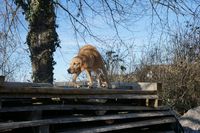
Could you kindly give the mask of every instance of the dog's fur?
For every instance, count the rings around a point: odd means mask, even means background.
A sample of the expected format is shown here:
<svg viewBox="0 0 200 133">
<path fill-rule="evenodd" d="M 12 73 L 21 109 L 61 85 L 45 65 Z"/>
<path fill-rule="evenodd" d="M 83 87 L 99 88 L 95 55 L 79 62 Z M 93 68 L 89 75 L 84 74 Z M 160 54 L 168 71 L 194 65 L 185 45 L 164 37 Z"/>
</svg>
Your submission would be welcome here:
<svg viewBox="0 0 200 133">
<path fill-rule="evenodd" d="M 100 54 L 94 46 L 90 45 L 84 45 L 79 51 L 78 55 L 73 58 L 70 64 L 70 68 L 68 69 L 68 73 L 73 74 L 73 81 L 76 85 L 76 80 L 78 76 L 82 71 L 86 71 L 87 76 L 89 81 L 89 86 L 91 87 L 93 84 L 93 80 L 91 76 L 91 71 L 93 71 L 96 75 L 100 86 L 102 83 L 106 83 L 105 87 L 110 87 L 110 83 L 109 82 L 107 72 L 105 66 L 105 64 Z"/>
</svg>

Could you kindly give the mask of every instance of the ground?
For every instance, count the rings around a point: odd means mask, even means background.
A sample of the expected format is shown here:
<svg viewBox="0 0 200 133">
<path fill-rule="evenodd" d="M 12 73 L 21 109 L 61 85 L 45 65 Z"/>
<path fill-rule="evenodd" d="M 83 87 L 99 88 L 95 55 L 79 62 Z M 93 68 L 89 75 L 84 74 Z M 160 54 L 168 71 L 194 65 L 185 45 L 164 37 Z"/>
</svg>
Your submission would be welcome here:
<svg viewBox="0 0 200 133">
<path fill-rule="evenodd" d="M 200 106 L 189 110 L 180 118 L 180 122 L 183 127 L 184 127 L 185 133 L 200 133 Z"/>
</svg>

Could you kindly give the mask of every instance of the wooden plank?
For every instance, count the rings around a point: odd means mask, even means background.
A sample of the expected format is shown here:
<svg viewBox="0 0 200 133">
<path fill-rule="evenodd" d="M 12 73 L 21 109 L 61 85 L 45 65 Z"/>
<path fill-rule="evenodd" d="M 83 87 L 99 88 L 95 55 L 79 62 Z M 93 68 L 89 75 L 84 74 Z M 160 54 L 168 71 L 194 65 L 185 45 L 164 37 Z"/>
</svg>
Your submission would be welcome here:
<svg viewBox="0 0 200 133">
<path fill-rule="evenodd" d="M 108 89 L 100 89 L 102 88 L 96 89 L 87 89 L 83 88 L 79 89 L 75 88 L 66 89 L 59 87 L 22 87 L 0 86 L 0 94 L 6 93 L 9 94 L 17 94 L 15 93 L 22 94 L 55 94 L 72 95 L 90 95 L 97 94 L 101 95 L 108 94 L 157 94 L 157 91 L 147 90 L 142 91 L 140 90 L 126 90 Z"/>
<path fill-rule="evenodd" d="M 38 130 L 39 130 L 39 133 L 50 133 L 50 132 L 49 128 L 50 130 L 49 125 L 44 125 L 46 126 L 40 126 Z"/>
<path fill-rule="evenodd" d="M 137 90 L 143 90 L 148 91 L 146 90 L 153 91 L 158 91 L 156 90 L 160 89 L 161 85 L 160 83 L 143 82 L 132 83 L 120 82 L 113 82 L 112 84 L 112 88 L 117 88 L 119 89 L 127 86 L 132 89 Z"/>
<path fill-rule="evenodd" d="M 32 121 L 37 120 L 42 118 L 42 111 L 33 111 L 30 113 L 29 120 L 30 121 Z M 32 132 L 36 133 L 40 133 L 41 131 L 42 130 L 43 130 L 42 126 L 40 129 L 40 125 L 39 127 L 32 128 Z"/>
<path fill-rule="evenodd" d="M 49 83 L 36 83 L 22 82 L 5 82 L 0 86 L 9 87 L 53 87 L 53 85 Z"/>
<path fill-rule="evenodd" d="M 175 123 L 177 121 L 172 117 L 169 117 L 165 118 L 160 118 L 149 120 L 134 122 L 125 123 L 121 124 L 117 124 L 105 126 L 94 127 L 82 129 L 66 131 L 62 132 L 58 132 L 61 133 L 96 133 L 112 131 L 126 129 L 134 128 L 139 127 L 145 127 L 147 126 L 158 125 L 171 123 Z"/>
<path fill-rule="evenodd" d="M 155 109 L 157 106 L 158 108 L 158 99 L 155 99 L 154 104 Z"/>
<path fill-rule="evenodd" d="M 141 130 L 140 133 L 178 133 L 176 132 L 172 129 L 165 129 L 153 130 L 149 129 L 151 130 L 146 129 L 148 130 Z M 138 132 L 137 131 L 137 133 L 138 133 Z"/>
<path fill-rule="evenodd" d="M 94 121 L 111 120 L 119 119 L 142 118 L 154 117 L 165 116 L 171 116 L 171 113 L 167 111 L 161 111 L 159 112 L 155 111 L 157 112 L 139 113 L 122 114 L 112 115 L 99 116 L 87 117 L 73 117 L 63 118 L 46 119 L 42 120 L 24 121 L 16 122 L 0 123 L 0 132 L 5 130 L 12 129 L 28 127 L 42 126 L 54 124 L 72 123 L 79 122 L 87 122 Z"/>
<path fill-rule="evenodd" d="M 149 99 L 146 99 L 145 104 L 148 108 L 149 105 Z"/>
<path fill-rule="evenodd" d="M 111 83 L 112 87 L 112 88 L 117 89 L 115 88 L 120 89 L 127 89 L 127 88 L 135 90 L 147 90 L 156 91 L 161 89 L 161 83 L 144 82 L 131 83 L 123 82 L 122 82 L 113 82 Z M 73 83 L 71 82 L 57 82 L 53 85 L 67 88 L 70 88 L 70 86 L 73 86 Z M 83 85 L 87 84 L 85 83 L 87 82 L 78 82 L 78 84 Z"/>
<path fill-rule="evenodd" d="M 40 105 L 34 106 L 35 105 L 31 106 L 15 107 L 5 107 L 1 109 L 0 108 L 0 112 L 16 112 L 31 111 L 50 110 L 54 111 L 59 110 L 94 110 L 112 110 L 121 111 L 125 110 L 125 111 L 129 110 L 134 111 L 160 111 L 169 110 L 169 108 L 167 107 L 159 107 L 155 108 L 151 107 L 138 106 L 134 106 L 116 105 Z"/>
<path fill-rule="evenodd" d="M 92 94 L 94 95 L 90 94 L 86 95 L 87 94 L 83 95 L 72 95 L 56 94 L 43 94 L 37 93 L 39 94 L 35 93 L 33 94 L 29 93 L 25 94 L 27 93 L 11 93 L 13 94 L 7 93 L 1 93 L 0 91 L 1 95 L 0 93 L 0 98 L 33 98 L 31 97 L 40 98 L 56 98 L 73 99 L 158 99 L 158 96 L 156 95 L 145 95 L 129 94 Z"/>
<path fill-rule="evenodd" d="M 2 108 L 2 99 L 0 97 L 0 111 Z"/>
<path fill-rule="evenodd" d="M 0 100 L 0 110 L 2 108 L 2 104 Z"/>
<path fill-rule="evenodd" d="M 172 131 L 156 131 L 153 133 L 175 133 L 177 132 L 170 130 Z M 152 131 L 150 132 L 152 133 Z M 147 133 L 148 133 L 148 132 L 147 131 Z"/>
</svg>

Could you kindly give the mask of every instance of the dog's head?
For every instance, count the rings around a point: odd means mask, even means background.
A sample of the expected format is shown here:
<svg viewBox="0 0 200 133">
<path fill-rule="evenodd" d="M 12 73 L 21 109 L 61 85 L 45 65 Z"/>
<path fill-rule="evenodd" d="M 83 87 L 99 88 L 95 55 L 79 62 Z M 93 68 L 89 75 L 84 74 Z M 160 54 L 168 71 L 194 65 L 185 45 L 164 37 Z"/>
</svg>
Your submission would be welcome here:
<svg viewBox="0 0 200 133">
<path fill-rule="evenodd" d="M 69 74 L 70 73 L 71 74 L 76 73 L 80 73 L 82 68 L 82 59 L 79 57 L 74 57 L 71 61 L 69 69 L 67 70 Z"/>
</svg>

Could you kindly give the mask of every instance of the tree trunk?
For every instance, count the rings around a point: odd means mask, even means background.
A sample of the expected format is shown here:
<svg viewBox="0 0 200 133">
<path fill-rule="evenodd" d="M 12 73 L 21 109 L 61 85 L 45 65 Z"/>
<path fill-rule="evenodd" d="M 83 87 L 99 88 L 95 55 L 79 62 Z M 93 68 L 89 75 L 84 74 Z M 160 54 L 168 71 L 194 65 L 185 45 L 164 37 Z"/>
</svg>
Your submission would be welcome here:
<svg viewBox="0 0 200 133">
<path fill-rule="evenodd" d="M 55 21 L 56 17 L 54 9 L 53 1 L 51 0 L 29 0 L 30 3 L 26 3 L 22 1 L 21 0 L 18 4 L 24 9 L 26 17 L 26 19 L 29 23 L 29 30 L 27 38 L 27 44 L 28 44 L 31 55 L 30 56 L 32 64 L 32 74 L 33 82 L 52 83 L 53 83 L 53 67 L 55 63 L 53 59 L 53 52 L 55 52 L 56 47 L 59 46 L 59 42 L 57 33 L 56 32 L 56 25 Z"/>
</svg>

